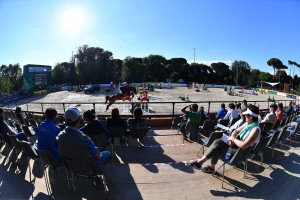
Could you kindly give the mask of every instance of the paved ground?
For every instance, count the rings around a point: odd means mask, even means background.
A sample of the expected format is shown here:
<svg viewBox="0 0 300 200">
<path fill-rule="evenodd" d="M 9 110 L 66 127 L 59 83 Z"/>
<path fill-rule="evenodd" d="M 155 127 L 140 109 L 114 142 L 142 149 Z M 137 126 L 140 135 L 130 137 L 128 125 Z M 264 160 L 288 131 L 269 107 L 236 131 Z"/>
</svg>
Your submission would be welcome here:
<svg viewBox="0 0 300 200">
<path fill-rule="evenodd" d="M 204 107 L 207 112 L 208 109 L 208 101 L 223 101 L 240 102 L 245 99 L 256 105 L 258 101 L 266 101 L 270 95 L 264 94 L 251 95 L 249 94 L 241 94 L 241 96 L 229 96 L 222 88 L 209 88 L 207 92 L 197 92 L 193 89 L 188 89 L 185 87 L 178 87 L 170 89 L 157 89 L 149 93 L 150 102 L 176 102 L 175 107 L 175 113 L 180 113 L 180 111 L 186 104 L 178 98 L 181 96 L 188 96 L 190 101 L 202 101 L 206 102 L 197 104 Z M 37 96 L 21 100 L 23 102 L 27 102 L 44 103 L 43 108 L 44 110 L 49 107 L 55 107 L 59 113 L 63 113 L 63 104 L 51 104 L 54 103 L 65 103 L 65 108 L 78 105 L 81 110 L 91 109 L 93 107 L 92 103 L 96 102 L 96 110 L 97 114 L 105 114 L 110 113 L 112 108 L 118 107 L 121 113 L 129 113 L 129 109 L 125 106 L 121 105 L 113 105 L 108 112 L 105 112 L 106 105 L 104 105 L 106 95 L 111 95 L 114 93 L 108 93 L 104 92 L 105 88 L 102 88 L 100 93 L 88 94 L 64 91 Z M 149 112 L 152 114 L 172 114 L 172 103 L 165 104 L 159 103 L 157 104 L 149 104 Z M 28 111 L 37 111 L 41 112 L 42 110 L 41 104 L 28 104 Z M 210 112 L 217 112 L 220 108 L 220 102 L 210 104 Z M 10 105 L 12 108 L 17 105 L 22 107 L 22 110 L 27 110 L 26 104 L 18 102 Z M 291 100 L 291 99 L 281 96 L 274 95 L 275 100 Z M 259 103 L 262 109 L 268 108 L 268 102 L 263 103 Z M 136 97 L 133 101 L 137 101 Z M 238 93 L 241 90 L 237 90 Z"/>
<path fill-rule="evenodd" d="M 156 146 L 154 147 L 137 147 L 136 141 L 130 141 L 129 147 L 125 146 L 120 146 L 116 148 L 117 160 L 114 164 L 109 162 L 106 168 L 106 173 L 111 181 L 109 199 L 115 200 L 124 199 L 128 200 L 151 199 L 222 199 L 226 198 L 233 199 L 300 199 L 300 141 L 298 136 L 297 142 L 292 142 L 291 148 L 288 140 L 282 152 L 276 145 L 273 159 L 272 160 L 270 148 L 265 151 L 265 162 L 261 167 L 258 161 L 250 159 L 248 168 L 247 179 L 243 178 L 242 166 L 233 167 L 226 165 L 225 182 L 224 189 L 222 189 L 220 179 L 185 166 L 184 164 L 164 165 L 143 166 L 139 163 L 162 163 L 178 161 L 184 161 L 198 158 L 197 155 L 200 145 L 196 143 L 185 142 L 186 146 L 160 146 L 167 145 L 182 144 L 181 137 L 177 135 L 177 131 L 166 128 L 157 128 L 150 131 L 147 146 Z M 16 163 L 16 155 L 11 149 L 5 146 L 1 146 L 0 171 L 0 199 L 39 199 L 43 200 L 52 199 L 104 199 L 105 196 L 102 183 L 95 186 L 92 183 L 85 179 L 76 178 L 76 192 L 69 191 L 64 168 L 54 170 L 50 169 L 48 172 L 53 193 L 52 197 L 48 195 L 42 175 L 41 164 L 37 161 L 30 161 L 33 173 L 36 177 L 35 181 L 29 183 L 29 172 L 26 168 L 28 163 L 22 154 L 18 155 L 20 159 L 18 166 Z M 219 161 L 218 166 L 223 162 Z"/>
</svg>

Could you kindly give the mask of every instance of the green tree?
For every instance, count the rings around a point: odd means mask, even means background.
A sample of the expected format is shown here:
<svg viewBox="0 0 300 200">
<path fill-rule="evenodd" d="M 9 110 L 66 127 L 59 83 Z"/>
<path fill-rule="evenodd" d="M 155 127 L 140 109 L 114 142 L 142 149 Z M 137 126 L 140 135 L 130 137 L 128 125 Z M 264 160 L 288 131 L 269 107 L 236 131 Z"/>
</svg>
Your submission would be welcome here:
<svg viewBox="0 0 300 200">
<path fill-rule="evenodd" d="M 178 72 L 174 72 L 170 75 L 170 79 L 171 79 L 175 82 L 177 82 L 179 79 L 179 73 Z"/>
<path fill-rule="evenodd" d="M 268 65 L 273 67 L 274 71 L 273 81 L 274 79 L 275 81 L 275 73 L 276 69 L 280 69 L 281 68 L 283 64 L 282 61 L 277 58 L 272 58 L 268 60 L 267 63 Z"/>
<path fill-rule="evenodd" d="M 67 77 L 67 72 L 64 66 L 59 63 L 58 64 L 57 63 L 52 71 L 52 83 L 55 84 L 65 84 L 66 82 L 65 78 Z"/>
<path fill-rule="evenodd" d="M 229 71 L 229 66 L 226 64 L 222 62 L 217 62 L 219 63 L 213 63 L 211 64 L 212 70 L 213 68 L 216 72 L 218 79 L 218 85 L 220 82 L 220 78 L 222 79 L 221 82 L 221 84 L 224 84 L 224 78 L 227 77 L 228 77 L 230 70 Z"/>
<path fill-rule="evenodd" d="M 184 81 L 188 82 L 190 81 L 189 72 L 190 65 L 188 64 L 186 59 L 182 58 L 170 58 L 172 59 L 168 60 L 167 69 L 168 74 L 170 75 L 174 72 L 178 72 L 179 76 L 179 79 L 183 79 Z"/>
<path fill-rule="evenodd" d="M 252 71 L 251 69 L 250 75 L 248 81 L 248 86 L 251 87 L 255 87 L 256 85 L 260 80 L 259 81 L 259 76 L 261 73 L 261 71 L 257 69 L 253 69 Z"/>
<path fill-rule="evenodd" d="M 131 82 L 142 82 L 146 81 L 145 76 L 145 70 L 143 60 L 142 58 L 126 57 L 124 60 L 123 64 L 122 73 L 122 78 L 124 81 Z"/>
<path fill-rule="evenodd" d="M 271 82 L 272 80 L 272 75 L 270 73 L 266 72 L 261 72 L 259 75 L 259 80 L 266 81 L 267 82 Z"/>
<path fill-rule="evenodd" d="M 14 86 L 9 77 L 2 77 L 0 80 L 0 92 L 11 93 L 12 89 L 13 91 Z"/>
<path fill-rule="evenodd" d="M 144 58 L 143 60 L 145 68 L 145 77 L 147 81 L 153 81 L 157 82 L 166 81 L 166 78 L 168 78 L 168 74 L 166 69 L 167 63 L 167 59 L 164 57 L 160 55 L 149 55 L 149 56 Z"/>
<path fill-rule="evenodd" d="M 239 61 L 235 60 L 232 64 L 231 69 L 232 77 L 231 75 L 233 83 L 236 83 L 236 79 L 237 73 L 238 75 L 238 84 L 243 85 L 247 85 L 248 83 L 249 78 L 251 70 L 251 66 L 245 61 Z M 238 69 L 238 73 L 237 72 Z"/>
</svg>

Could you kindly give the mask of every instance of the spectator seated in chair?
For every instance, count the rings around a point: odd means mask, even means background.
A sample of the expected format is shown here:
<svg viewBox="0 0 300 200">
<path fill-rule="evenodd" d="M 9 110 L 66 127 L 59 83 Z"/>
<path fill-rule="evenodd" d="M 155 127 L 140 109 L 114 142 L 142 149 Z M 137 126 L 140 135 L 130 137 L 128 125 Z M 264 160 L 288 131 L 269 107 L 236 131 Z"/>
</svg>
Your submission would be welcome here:
<svg viewBox="0 0 300 200">
<path fill-rule="evenodd" d="M 84 134 L 88 136 L 96 134 L 106 134 L 106 137 L 110 144 L 111 142 L 111 137 L 107 130 L 106 129 L 103 125 L 100 120 L 96 119 L 95 113 L 94 110 L 88 110 L 83 113 L 83 119 L 85 123 L 88 123 L 80 129 Z"/>
<path fill-rule="evenodd" d="M 21 112 L 21 107 L 16 107 L 15 113 L 17 118 L 18 118 L 18 119 L 20 123 L 20 124 L 24 124 L 24 122 L 23 118 L 24 118 Z"/>
<path fill-rule="evenodd" d="M 6 111 L 2 108 L 0 108 L 0 134 L 2 134 L 1 136 L 6 138 L 6 141 L 10 141 L 10 139 L 8 135 L 15 135 L 19 140 L 23 140 L 28 141 L 27 137 L 26 136 L 23 132 L 17 133 L 17 130 L 16 130 L 12 127 L 7 124 L 4 119 Z M 10 142 L 9 144 L 11 144 Z"/>
<path fill-rule="evenodd" d="M 218 111 L 217 116 L 217 120 L 222 119 L 225 117 L 228 111 L 227 110 L 225 107 L 225 105 L 223 102 L 221 105 L 221 109 Z"/>
<path fill-rule="evenodd" d="M 231 102 L 228 106 L 229 110 L 226 115 L 223 119 L 229 119 L 229 124 L 231 124 L 233 119 L 236 118 L 238 118 L 238 112 L 235 108 L 235 105 L 232 103 Z"/>
<path fill-rule="evenodd" d="M 234 155 L 238 148 L 245 149 L 249 148 L 253 143 L 257 143 L 259 141 L 261 132 L 258 121 L 259 110 L 256 106 L 250 105 L 244 113 L 243 111 L 243 115 L 245 115 L 246 121 L 242 126 L 237 129 L 233 131 L 232 135 L 228 138 L 228 142 L 226 144 L 221 138 L 214 141 L 200 160 L 190 163 L 186 163 L 187 166 L 190 166 L 200 170 L 201 168 L 204 173 L 213 173 L 215 169 L 215 166 L 217 162 L 219 157 L 225 157 L 226 153 L 229 152 L 232 158 L 233 154 Z M 211 158 L 211 164 L 203 168 L 202 169 L 202 165 Z"/>
<path fill-rule="evenodd" d="M 277 123 L 277 118 L 275 112 L 277 109 L 277 105 L 275 104 L 271 104 L 269 107 L 270 114 L 269 112 L 260 123 L 262 123 L 266 125 L 268 123 L 272 124 L 273 125 L 268 128 L 270 130 L 274 128 L 276 121 Z M 269 130 L 264 130 L 267 131 Z"/>
<path fill-rule="evenodd" d="M 179 126 L 180 126 L 180 131 L 182 132 L 183 136 L 184 139 L 188 139 L 187 138 L 185 131 L 185 130 L 187 123 L 200 123 L 202 114 L 196 111 L 198 110 L 198 104 L 192 104 L 187 106 L 186 106 L 181 110 L 187 117 L 188 118 L 187 121 L 181 122 Z M 186 110 L 188 107 L 190 111 L 186 111 Z"/>
<path fill-rule="evenodd" d="M 106 124 L 106 128 L 108 131 L 110 127 L 120 127 L 124 130 L 125 136 L 129 137 L 129 133 L 127 132 L 127 128 L 128 126 L 126 121 L 120 117 L 119 111 L 118 108 L 114 108 L 113 110 L 112 108 L 111 118 L 108 118 Z M 120 143 L 125 143 L 125 139 L 124 137 L 120 139 Z M 112 139 L 112 143 L 114 143 L 114 139 L 113 135 L 111 135 Z"/>
<path fill-rule="evenodd" d="M 276 112 L 277 122 L 279 121 L 280 122 L 284 119 L 283 106 L 282 102 L 281 104 L 280 102 L 278 105 L 278 108 Z"/>
<path fill-rule="evenodd" d="M 77 108 L 68 108 L 64 115 L 67 126 L 65 130 L 60 132 L 57 137 L 57 142 L 59 150 L 60 156 L 63 158 L 75 160 L 86 159 L 85 156 L 89 154 L 95 162 L 99 170 L 103 173 L 105 164 L 110 159 L 111 155 L 109 151 L 105 151 L 99 152 L 97 148 L 89 137 L 82 132 L 79 128 L 81 119 L 80 112 Z"/>
<path fill-rule="evenodd" d="M 229 130 L 226 131 L 226 129 L 222 129 L 222 130 L 228 132 L 226 133 L 230 135 L 233 131 L 237 129 L 244 124 L 246 119 L 245 118 L 245 117 L 242 113 L 246 111 L 246 108 L 242 109 L 239 109 L 239 113 L 240 119 L 231 126 L 230 125 Z"/>
<path fill-rule="evenodd" d="M 127 124 L 128 122 L 129 131 L 134 130 L 144 130 L 144 134 L 146 135 L 149 130 L 149 129 L 148 125 L 147 120 L 142 118 L 143 114 L 143 112 L 141 108 L 135 108 L 134 112 L 133 113 L 134 118 L 128 119 Z"/>
<path fill-rule="evenodd" d="M 45 120 L 39 125 L 38 130 L 38 149 L 41 150 L 45 150 L 50 151 L 59 162 L 61 162 L 61 159 L 59 155 L 59 151 L 57 146 L 56 143 L 56 137 L 60 131 L 61 129 L 55 123 L 57 115 L 57 111 L 55 109 L 51 108 L 47 108 L 45 113 L 46 117 L 46 120 Z"/>
</svg>

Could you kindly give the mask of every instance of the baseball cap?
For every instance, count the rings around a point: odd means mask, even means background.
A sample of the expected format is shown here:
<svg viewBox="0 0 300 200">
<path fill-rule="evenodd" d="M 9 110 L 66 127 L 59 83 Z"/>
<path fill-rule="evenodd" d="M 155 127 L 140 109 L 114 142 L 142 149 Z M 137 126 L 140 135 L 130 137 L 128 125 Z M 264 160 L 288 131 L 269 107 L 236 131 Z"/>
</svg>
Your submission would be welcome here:
<svg viewBox="0 0 300 200">
<path fill-rule="evenodd" d="M 0 114 L 7 112 L 2 108 L 0 108 Z"/>
<path fill-rule="evenodd" d="M 80 111 L 76 108 L 68 108 L 64 115 L 65 119 L 67 123 L 71 123 L 76 121 L 81 117 L 80 115 Z"/>
<path fill-rule="evenodd" d="M 245 99 L 241 102 L 247 104 L 247 100 L 246 101 Z"/>
</svg>

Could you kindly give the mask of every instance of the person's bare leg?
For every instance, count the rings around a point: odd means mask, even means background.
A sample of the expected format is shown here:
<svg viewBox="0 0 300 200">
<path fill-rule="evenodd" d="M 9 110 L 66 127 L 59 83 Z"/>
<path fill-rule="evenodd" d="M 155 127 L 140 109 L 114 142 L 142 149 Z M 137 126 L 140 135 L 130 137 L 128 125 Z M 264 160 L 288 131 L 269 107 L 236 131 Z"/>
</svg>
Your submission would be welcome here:
<svg viewBox="0 0 300 200">
<path fill-rule="evenodd" d="M 198 164 L 203 165 L 203 163 L 207 161 L 208 159 L 204 154 L 203 157 L 199 160 L 197 160 L 197 162 Z"/>
</svg>

